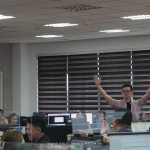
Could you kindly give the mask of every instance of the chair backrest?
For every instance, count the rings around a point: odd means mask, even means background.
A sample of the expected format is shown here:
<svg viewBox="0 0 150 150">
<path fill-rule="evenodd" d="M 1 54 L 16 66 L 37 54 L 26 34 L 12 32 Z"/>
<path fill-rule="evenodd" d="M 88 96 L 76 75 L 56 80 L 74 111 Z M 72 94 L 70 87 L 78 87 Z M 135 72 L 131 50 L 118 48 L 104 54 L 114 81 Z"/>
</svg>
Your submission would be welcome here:
<svg viewBox="0 0 150 150">
<path fill-rule="evenodd" d="M 27 119 L 22 119 L 21 124 L 21 126 L 26 126 L 27 124 Z"/>
</svg>

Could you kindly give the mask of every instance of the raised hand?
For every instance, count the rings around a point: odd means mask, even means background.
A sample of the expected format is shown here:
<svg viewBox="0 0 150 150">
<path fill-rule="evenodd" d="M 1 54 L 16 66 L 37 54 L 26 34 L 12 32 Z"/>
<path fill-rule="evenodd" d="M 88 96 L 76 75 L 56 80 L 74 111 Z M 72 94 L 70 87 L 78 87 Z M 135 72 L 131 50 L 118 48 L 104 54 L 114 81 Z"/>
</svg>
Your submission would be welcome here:
<svg viewBox="0 0 150 150">
<path fill-rule="evenodd" d="M 87 136 L 87 132 L 85 131 L 80 130 L 78 129 L 80 135 L 83 136 Z"/>
<path fill-rule="evenodd" d="M 101 78 L 98 79 L 98 76 L 95 74 L 93 78 L 94 81 L 97 86 L 100 85 L 101 81 Z"/>
</svg>

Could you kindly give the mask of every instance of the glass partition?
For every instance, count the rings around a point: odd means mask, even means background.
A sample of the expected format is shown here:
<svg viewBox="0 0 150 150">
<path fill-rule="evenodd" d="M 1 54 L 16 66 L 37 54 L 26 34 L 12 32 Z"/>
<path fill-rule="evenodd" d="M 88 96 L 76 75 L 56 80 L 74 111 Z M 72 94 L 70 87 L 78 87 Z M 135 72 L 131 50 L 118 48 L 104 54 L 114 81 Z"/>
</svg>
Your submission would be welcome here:
<svg viewBox="0 0 150 150">
<path fill-rule="evenodd" d="M 105 144 L 104 137 L 110 137 L 110 135 L 119 133 L 119 130 L 125 127 L 123 122 L 121 121 L 124 117 L 127 112 L 107 112 L 79 113 L 72 113 L 47 115 L 47 119 L 48 119 L 46 127 L 43 133 L 48 137 L 50 141 L 43 141 L 46 142 L 42 144 L 34 142 L 34 130 L 32 125 L 33 121 L 31 117 L 30 123 L 27 124 L 27 117 L 26 119 L 26 123 L 24 123 L 25 120 L 23 116 L 20 116 L 20 112 L 16 111 L 10 112 L 11 111 L 6 111 L 2 113 L 4 114 L 0 114 L 0 136 L 2 136 L 7 130 L 11 129 L 15 129 L 20 131 L 23 133 L 23 137 L 26 143 L 22 145 L 20 144 L 15 144 L 18 148 L 22 147 L 30 149 L 51 150 L 51 149 L 55 150 L 59 149 L 64 150 L 69 150 L 73 149 L 78 150 L 90 150 L 109 149 L 108 144 L 109 140 Z M 150 121 L 149 117 L 150 113 L 148 112 L 140 112 L 138 120 L 135 122 L 128 122 L 128 116 L 126 122 L 128 125 L 131 124 L 130 126 L 132 131 L 134 131 L 130 133 L 140 133 L 146 138 L 146 137 L 150 135 L 146 135 L 141 133 L 149 133 L 148 131 L 150 127 Z M 119 119 L 118 123 L 122 125 L 120 129 L 116 129 L 114 122 Z M 127 130 L 121 132 L 123 133 L 127 133 Z M 120 137 L 122 141 L 124 135 Z M 44 116 L 40 116 L 44 118 L 45 120 Z M 128 140 L 125 142 L 129 142 Z"/>
<path fill-rule="evenodd" d="M 2 136 L 2 134 L 6 131 L 10 129 L 15 129 L 20 131 L 24 133 L 25 133 L 25 126 L 23 127 L 20 126 L 21 122 L 20 121 L 20 112 L 18 111 L 0 111 L 0 136 Z"/>
</svg>

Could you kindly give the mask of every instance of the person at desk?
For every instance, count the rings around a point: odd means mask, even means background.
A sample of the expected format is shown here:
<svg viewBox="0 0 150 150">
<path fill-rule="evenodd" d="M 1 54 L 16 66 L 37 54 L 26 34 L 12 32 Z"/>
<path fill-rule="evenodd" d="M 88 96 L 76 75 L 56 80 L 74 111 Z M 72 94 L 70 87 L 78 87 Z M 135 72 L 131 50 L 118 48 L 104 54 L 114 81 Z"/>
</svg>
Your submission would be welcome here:
<svg viewBox="0 0 150 150">
<path fill-rule="evenodd" d="M 27 119 L 27 121 L 26 132 L 28 136 L 29 140 L 35 143 L 46 143 L 50 142 L 50 141 L 46 134 L 44 134 L 46 126 L 46 123 L 43 117 L 39 116 L 33 116 Z"/>
<path fill-rule="evenodd" d="M 8 123 L 11 124 L 15 125 L 18 124 L 18 117 L 16 113 L 13 113 L 9 115 L 8 119 Z"/>
<path fill-rule="evenodd" d="M 22 144 L 23 142 L 24 144 L 24 140 L 23 135 L 20 131 L 12 129 L 10 130 L 8 130 L 2 135 L 0 143 L 0 150 L 12 150 L 13 148 L 12 147 L 16 145 L 18 143 Z"/>
<path fill-rule="evenodd" d="M 133 132 L 131 128 L 132 117 L 132 113 L 131 112 L 127 112 L 123 115 L 122 119 L 117 119 L 113 121 L 113 127 L 116 132 Z"/>
<path fill-rule="evenodd" d="M 20 143 L 24 143 L 24 140 L 23 135 L 20 131 L 12 129 L 9 129 L 11 130 L 7 130 L 6 133 L 5 131 L 1 138 L 1 141 L 9 142 Z"/>
<path fill-rule="evenodd" d="M 117 119 L 113 121 L 113 127 L 116 133 L 117 132 L 133 132 L 131 128 L 132 117 L 132 113 L 131 112 L 127 112 L 123 115 L 122 119 Z M 108 143 L 109 141 L 109 135 L 108 137 L 105 133 L 103 136 L 103 141 L 104 143 Z"/>
<path fill-rule="evenodd" d="M 98 76 L 96 75 L 95 74 L 93 79 L 97 87 L 99 92 L 108 103 L 111 106 L 115 109 L 118 107 L 122 107 L 127 108 L 130 110 L 131 110 L 133 116 L 132 119 L 133 121 L 137 121 L 138 119 L 141 107 L 143 107 L 146 103 L 150 95 L 150 88 L 148 89 L 146 93 L 141 99 L 137 100 L 130 99 L 133 94 L 133 89 L 131 85 L 129 84 L 124 84 L 122 87 L 122 92 L 123 100 L 116 100 L 111 97 L 108 95 L 107 94 L 102 88 L 100 84 L 101 82 L 101 78 L 98 79 Z"/>
<path fill-rule="evenodd" d="M 107 124 L 107 119 L 106 112 L 103 112 L 100 116 L 98 122 L 101 123 L 102 123 L 100 133 L 102 135 L 108 133 L 109 129 L 109 124 Z"/>
<path fill-rule="evenodd" d="M 4 113 L 2 109 L 0 109 L 0 124 L 8 124 L 8 119 L 3 116 L 3 112 Z"/>
<path fill-rule="evenodd" d="M 88 123 L 88 130 L 87 131 L 78 129 L 80 135 L 83 136 L 87 136 L 88 133 L 93 133 L 93 131 L 92 131 L 90 123 Z M 84 111 L 79 111 L 77 114 L 76 118 L 85 118 L 87 121 L 87 117 L 85 113 L 82 112 Z"/>
</svg>

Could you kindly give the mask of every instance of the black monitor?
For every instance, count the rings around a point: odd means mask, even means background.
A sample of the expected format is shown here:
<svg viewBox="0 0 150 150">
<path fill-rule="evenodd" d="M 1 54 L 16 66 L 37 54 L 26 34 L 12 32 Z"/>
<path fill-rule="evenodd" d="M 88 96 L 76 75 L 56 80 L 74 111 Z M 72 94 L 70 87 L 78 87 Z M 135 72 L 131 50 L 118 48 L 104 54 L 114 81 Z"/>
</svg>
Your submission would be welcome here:
<svg viewBox="0 0 150 150">
<path fill-rule="evenodd" d="M 20 124 L 15 125 L 9 124 L 0 124 L 0 131 L 6 132 L 4 131 L 8 130 L 13 127 L 18 127 L 19 125 Z"/>
<path fill-rule="evenodd" d="M 41 112 L 33 112 L 33 116 L 39 116 L 44 117 L 44 114 Z"/>
<path fill-rule="evenodd" d="M 23 122 L 23 121 L 28 119 L 29 117 L 24 116 L 20 116 L 20 122 L 21 126 L 26 126 Z M 23 124 L 22 125 L 22 123 L 23 123 Z"/>
<path fill-rule="evenodd" d="M 68 117 L 69 118 L 70 118 L 70 114 L 68 113 L 63 113 L 61 114 L 48 114 L 48 125 L 65 125 Z"/>
</svg>

